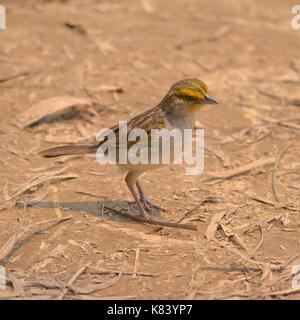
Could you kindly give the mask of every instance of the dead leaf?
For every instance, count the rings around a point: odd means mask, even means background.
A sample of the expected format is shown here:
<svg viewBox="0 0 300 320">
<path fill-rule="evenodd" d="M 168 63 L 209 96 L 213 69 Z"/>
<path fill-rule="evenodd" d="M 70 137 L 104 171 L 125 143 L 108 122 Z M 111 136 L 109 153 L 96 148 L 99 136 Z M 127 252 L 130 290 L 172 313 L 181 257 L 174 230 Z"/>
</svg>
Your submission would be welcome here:
<svg viewBox="0 0 300 320">
<path fill-rule="evenodd" d="M 124 89 L 120 86 L 116 85 L 102 84 L 104 85 L 101 85 L 89 88 L 90 91 L 101 92 L 109 92 L 114 93 L 112 92 L 120 93 L 124 93 Z"/>
<path fill-rule="evenodd" d="M 69 29 L 77 32 L 83 35 L 86 35 L 87 34 L 87 30 L 82 26 L 78 24 L 75 24 L 70 22 L 66 22 L 65 21 L 64 26 Z"/>
<path fill-rule="evenodd" d="M 35 124 L 41 121 L 49 121 L 58 116 L 66 114 L 73 110 L 81 111 L 92 105 L 89 99 L 82 98 L 78 98 L 65 96 L 66 97 L 54 97 L 40 102 L 34 105 L 30 108 L 21 113 L 17 118 L 17 125 L 23 129 L 30 126 Z"/>
<path fill-rule="evenodd" d="M 206 232 L 206 236 L 207 240 L 209 240 L 213 239 L 217 229 L 221 220 L 224 216 L 227 213 L 225 212 L 221 212 L 223 213 L 218 213 L 213 216 L 209 225 Z"/>
</svg>

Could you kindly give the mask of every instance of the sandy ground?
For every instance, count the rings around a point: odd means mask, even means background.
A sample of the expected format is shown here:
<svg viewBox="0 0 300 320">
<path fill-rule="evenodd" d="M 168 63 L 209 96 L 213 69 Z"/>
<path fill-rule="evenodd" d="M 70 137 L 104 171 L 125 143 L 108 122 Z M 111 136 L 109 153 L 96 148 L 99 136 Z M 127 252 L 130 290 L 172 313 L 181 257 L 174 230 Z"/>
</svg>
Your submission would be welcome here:
<svg viewBox="0 0 300 320">
<path fill-rule="evenodd" d="M 72 0 L 58 1 L 8 1 L 1 1 L 7 10 L 7 29 L 0 31 L 0 160 L 1 166 L 0 257 L 8 279 L 6 289 L 0 291 L 0 298 L 134 299 L 300 299 L 300 288 L 292 285 L 292 269 L 300 263 L 300 160 L 299 140 L 300 136 L 300 32 L 290 27 L 292 1 L 235 1 L 175 0 L 171 2 L 155 0 L 133 1 Z M 205 128 L 205 170 L 203 176 L 185 176 L 184 166 L 174 166 L 158 170 L 144 176 L 142 182 L 150 198 L 168 210 L 157 218 L 175 222 L 189 210 L 194 208 L 182 222 L 197 225 L 198 232 L 173 228 L 159 228 L 134 222 L 107 211 L 105 205 L 121 209 L 130 198 L 121 174 L 113 167 L 99 166 L 93 157 L 85 156 L 57 159 L 44 159 L 38 156 L 39 150 L 65 142 L 80 142 L 95 136 L 96 131 L 148 109 L 158 103 L 171 84 L 185 77 L 198 77 L 207 82 L 213 95 L 221 102 L 218 106 L 207 108 L 199 113 L 198 126 Z M 18 126 L 19 115 L 43 100 L 60 96 L 91 98 L 93 114 L 83 112 L 23 129 Z M 24 207 L 24 202 L 30 199 L 42 199 L 35 207 Z M 206 180 L 213 175 L 220 178 Z"/>
</svg>

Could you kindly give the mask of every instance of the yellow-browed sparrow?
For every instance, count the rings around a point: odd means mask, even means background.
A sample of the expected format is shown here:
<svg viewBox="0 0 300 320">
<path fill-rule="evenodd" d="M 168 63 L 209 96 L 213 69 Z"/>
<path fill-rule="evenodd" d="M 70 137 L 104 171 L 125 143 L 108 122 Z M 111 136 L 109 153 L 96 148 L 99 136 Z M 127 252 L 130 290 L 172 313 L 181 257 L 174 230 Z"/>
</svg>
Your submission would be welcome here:
<svg viewBox="0 0 300 320">
<path fill-rule="evenodd" d="M 158 105 L 151 109 L 132 118 L 127 124 L 128 135 L 134 129 L 142 129 L 147 133 L 150 149 L 151 147 L 151 129 L 166 129 L 171 130 L 175 128 L 182 130 L 185 129 L 193 129 L 195 124 L 196 114 L 204 105 L 211 104 L 217 104 L 216 100 L 208 94 L 208 89 L 203 81 L 196 79 L 186 79 L 177 82 L 172 86 Z M 161 167 L 164 164 L 143 164 L 139 163 L 135 164 L 131 163 L 121 164 L 117 156 L 117 164 L 123 167 L 127 170 L 127 174 L 125 180 L 128 187 L 138 207 L 140 213 L 147 218 L 146 210 L 148 210 L 150 205 L 154 207 L 146 198 L 140 183 L 138 179 L 145 171 Z M 42 151 L 40 154 L 45 157 L 53 157 L 65 155 L 70 155 L 92 153 L 96 153 L 98 149 L 105 141 L 98 141 L 90 144 L 70 145 L 65 145 L 52 148 Z M 120 127 L 117 125 L 110 129 L 116 135 L 115 146 L 118 152 L 120 142 L 119 136 L 120 134 Z M 128 141 L 128 149 L 136 142 Z"/>
</svg>

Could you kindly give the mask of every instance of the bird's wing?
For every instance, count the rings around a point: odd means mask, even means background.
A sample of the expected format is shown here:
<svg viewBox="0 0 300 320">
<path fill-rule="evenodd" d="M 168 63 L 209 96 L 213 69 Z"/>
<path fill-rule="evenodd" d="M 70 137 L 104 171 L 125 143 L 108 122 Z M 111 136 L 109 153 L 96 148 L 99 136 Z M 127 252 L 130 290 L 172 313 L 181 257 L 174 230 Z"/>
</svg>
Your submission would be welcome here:
<svg viewBox="0 0 300 320">
<path fill-rule="evenodd" d="M 149 140 L 151 136 L 151 129 L 161 129 L 165 127 L 165 118 L 163 113 L 159 106 L 158 106 L 143 113 L 139 114 L 127 122 L 127 133 L 131 132 L 132 130 L 137 129 L 143 129 L 147 134 Z M 114 136 L 116 145 L 118 148 L 119 144 L 120 126 L 117 124 L 109 129 L 106 135 L 105 131 L 102 135 L 102 137 L 108 137 L 104 141 L 108 140 Z M 96 149 L 103 143 L 103 139 L 102 141 L 98 141 L 94 142 L 92 148 Z M 133 145 L 138 141 L 128 141 L 128 133 L 127 135 L 127 143 L 128 147 Z M 150 142 L 148 139 L 148 143 Z"/>
</svg>

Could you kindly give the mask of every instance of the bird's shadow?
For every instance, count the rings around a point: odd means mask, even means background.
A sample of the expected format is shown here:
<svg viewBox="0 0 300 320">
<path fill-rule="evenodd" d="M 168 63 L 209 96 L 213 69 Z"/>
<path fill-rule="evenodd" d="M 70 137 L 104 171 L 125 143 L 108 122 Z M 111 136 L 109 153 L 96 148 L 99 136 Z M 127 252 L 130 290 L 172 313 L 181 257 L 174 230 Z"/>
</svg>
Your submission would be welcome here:
<svg viewBox="0 0 300 320">
<path fill-rule="evenodd" d="M 27 205 L 33 208 L 57 208 L 74 211 L 82 213 L 89 214 L 104 220 L 111 220 L 124 222 L 128 223 L 133 221 L 133 220 L 120 214 L 118 214 L 112 210 L 109 210 L 109 208 L 119 211 L 125 211 L 129 212 L 138 216 L 139 213 L 135 205 L 130 205 L 127 201 L 121 200 L 113 200 L 100 198 L 99 200 L 95 201 L 66 202 L 62 202 L 54 201 L 53 202 L 47 201 L 42 201 L 34 203 L 28 203 Z M 160 213 L 156 209 L 152 214 L 156 215 Z"/>
</svg>

